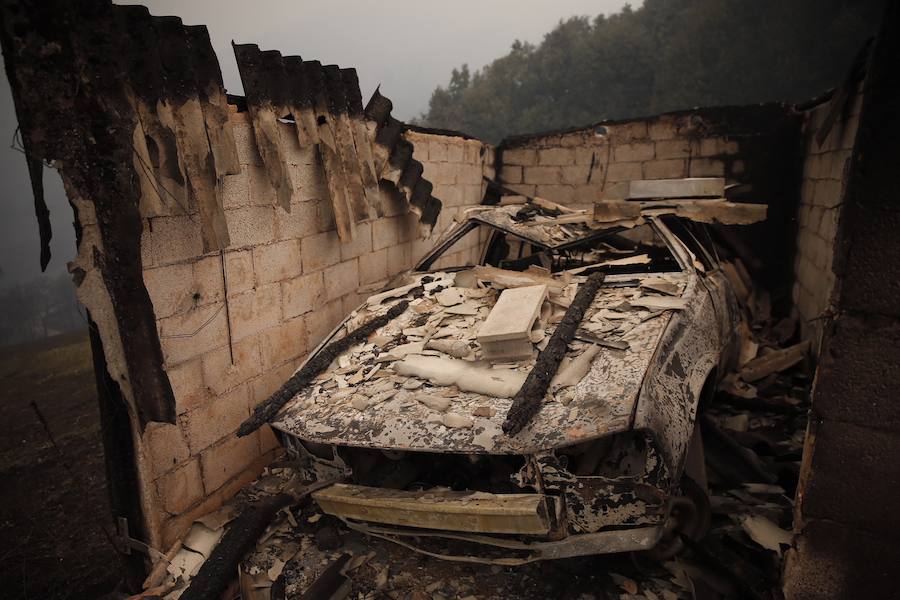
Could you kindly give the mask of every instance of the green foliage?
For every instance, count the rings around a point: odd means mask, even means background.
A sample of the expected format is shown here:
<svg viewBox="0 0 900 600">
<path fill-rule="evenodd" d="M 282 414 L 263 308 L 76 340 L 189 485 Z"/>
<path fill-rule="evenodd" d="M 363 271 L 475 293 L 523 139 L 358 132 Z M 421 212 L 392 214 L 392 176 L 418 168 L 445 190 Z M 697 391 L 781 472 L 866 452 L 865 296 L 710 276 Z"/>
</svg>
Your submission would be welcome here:
<svg viewBox="0 0 900 600">
<path fill-rule="evenodd" d="M 581 125 L 607 119 L 627 118 L 690 107 L 808 99 L 839 83 L 864 40 L 875 33 L 883 9 L 881 0 L 648 0 L 636 11 L 627 5 L 618 13 L 594 18 L 574 17 L 559 23 L 538 46 L 516 41 L 508 54 L 472 74 L 466 64 L 452 72 L 449 84 L 433 91 L 428 112 L 419 121 L 429 127 L 460 130 L 495 143 L 507 135 Z"/>
</svg>

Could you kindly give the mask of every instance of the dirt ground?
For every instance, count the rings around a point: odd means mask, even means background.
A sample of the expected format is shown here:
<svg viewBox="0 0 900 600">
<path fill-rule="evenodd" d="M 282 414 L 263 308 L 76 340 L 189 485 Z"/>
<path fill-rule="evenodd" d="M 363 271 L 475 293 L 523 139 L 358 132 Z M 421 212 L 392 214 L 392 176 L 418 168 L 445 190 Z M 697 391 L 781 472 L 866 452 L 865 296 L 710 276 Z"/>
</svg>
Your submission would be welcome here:
<svg viewBox="0 0 900 600">
<path fill-rule="evenodd" d="M 84 331 L 56 336 L 39 342 L 0 349 L 0 559 L 0 597 L 20 599 L 96 598 L 114 587 L 121 571 L 117 556 L 103 529 L 112 527 L 105 480 L 98 408 L 88 334 Z M 32 404 L 37 406 L 47 422 L 48 433 Z M 59 449 L 51 443 L 51 434 Z"/>
</svg>

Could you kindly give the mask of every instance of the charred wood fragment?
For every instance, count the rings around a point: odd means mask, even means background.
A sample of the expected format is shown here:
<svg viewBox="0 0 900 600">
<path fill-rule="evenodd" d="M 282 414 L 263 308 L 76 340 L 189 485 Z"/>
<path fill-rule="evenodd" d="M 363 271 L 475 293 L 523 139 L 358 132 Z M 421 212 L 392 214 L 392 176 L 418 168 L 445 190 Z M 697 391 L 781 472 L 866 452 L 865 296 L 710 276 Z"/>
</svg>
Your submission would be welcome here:
<svg viewBox="0 0 900 600">
<path fill-rule="evenodd" d="M 587 309 L 592 303 L 605 277 L 605 273 L 593 273 L 579 288 L 577 293 L 543 351 L 539 355 L 523 386 L 515 396 L 502 427 L 504 432 L 510 435 L 515 435 L 525 427 L 539 411 L 549 385 L 567 352 L 568 345 L 574 337 Z"/>
<path fill-rule="evenodd" d="M 317 353 L 296 373 L 283 384 L 281 388 L 266 400 L 255 407 L 252 415 L 242 423 L 237 432 L 237 437 L 243 437 L 255 431 L 270 420 L 289 400 L 302 390 L 338 356 L 354 345 L 365 340 L 373 333 L 404 312 L 409 306 L 409 300 L 402 300 L 390 308 L 388 312 L 373 319 L 364 325 L 348 333 L 345 337 L 330 344 Z M 409 291 L 414 295 L 421 287 Z"/>
<path fill-rule="evenodd" d="M 280 494 L 263 499 L 250 506 L 241 513 L 230 526 L 207 560 L 203 564 L 196 576 L 191 579 L 190 585 L 180 597 L 185 600 L 206 600 L 220 598 L 234 577 L 238 564 L 254 545 L 279 510 L 294 503 L 296 498 L 289 494 Z"/>
</svg>

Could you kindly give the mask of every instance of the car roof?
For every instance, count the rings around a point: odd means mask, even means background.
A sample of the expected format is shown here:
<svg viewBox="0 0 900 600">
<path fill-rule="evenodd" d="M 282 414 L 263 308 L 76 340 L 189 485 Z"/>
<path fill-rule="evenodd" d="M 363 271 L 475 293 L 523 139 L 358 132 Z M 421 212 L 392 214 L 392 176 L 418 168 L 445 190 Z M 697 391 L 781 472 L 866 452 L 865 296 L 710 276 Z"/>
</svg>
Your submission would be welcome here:
<svg viewBox="0 0 900 600">
<path fill-rule="evenodd" d="M 579 214 L 563 215 L 563 220 L 529 204 L 488 207 L 470 213 L 468 220 L 484 224 L 511 234 L 539 246 L 554 250 L 581 243 L 590 239 L 607 235 L 623 229 L 619 227 L 592 228 L 587 224 L 589 215 L 581 222 L 565 222 L 567 217 L 575 219 Z"/>
</svg>

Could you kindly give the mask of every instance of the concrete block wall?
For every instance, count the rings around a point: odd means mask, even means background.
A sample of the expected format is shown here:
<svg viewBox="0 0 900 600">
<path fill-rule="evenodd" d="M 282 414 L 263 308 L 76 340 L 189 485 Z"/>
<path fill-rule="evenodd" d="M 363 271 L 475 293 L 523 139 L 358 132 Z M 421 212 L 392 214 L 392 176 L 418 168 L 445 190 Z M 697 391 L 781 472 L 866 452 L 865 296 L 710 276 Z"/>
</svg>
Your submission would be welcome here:
<svg viewBox="0 0 900 600">
<path fill-rule="evenodd" d="M 405 133 L 444 207 L 433 233 L 421 227 L 400 195 L 387 184 L 382 191 L 386 216 L 357 226 L 353 242 L 341 244 L 336 233 L 324 175 L 313 148 L 300 148 L 290 127 L 284 126 L 292 182 L 296 185 L 290 213 L 278 206 L 263 169 L 246 112 L 231 114 L 243 172 L 226 177 L 223 184 L 225 212 L 232 243 L 223 253 L 202 254 L 198 215 L 171 210 L 172 214 L 146 219 L 142 240 L 144 280 L 155 310 L 167 373 L 176 396 L 177 424 L 150 423 L 144 432 L 138 450 L 144 492 L 156 510 L 148 518 L 152 541 L 165 548 L 198 516 L 217 507 L 273 459 L 278 443 L 268 427 L 240 440 L 232 434 L 250 411 L 278 388 L 346 314 L 374 290 L 413 265 L 466 207 L 479 204 L 483 196 L 483 175 L 492 175 L 493 151 L 477 140 L 409 131 Z"/>
<path fill-rule="evenodd" d="M 794 260 L 796 278 L 792 293 L 793 302 L 804 337 L 810 338 L 817 349 L 821 332 L 822 317 L 832 310 L 835 277 L 833 265 L 839 215 L 847 182 L 848 167 L 857 131 L 863 96 L 858 92 L 848 101 L 847 108 L 834 124 L 824 142 L 820 146 L 815 137 L 831 108 L 831 102 L 823 103 L 806 112 L 803 127 L 804 157 L 800 204 L 798 211 L 797 249 Z"/>
<path fill-rule="evenodd" d="M 746 168 L 738 138 L 726 131 L 712 132 L 706 130 L 701 116 L 685 113 L 674 113 L 641 120 L 605 123 L 579 130 L 510 140 L 502 144 L 500 178 L 504 184 L 524 194 L 546 198 L 563 204 L 586 207 L 601 197 L 607 186 L 618 182 L 642 179 L 718 176 L 740 179 Z"/>
</svg>

